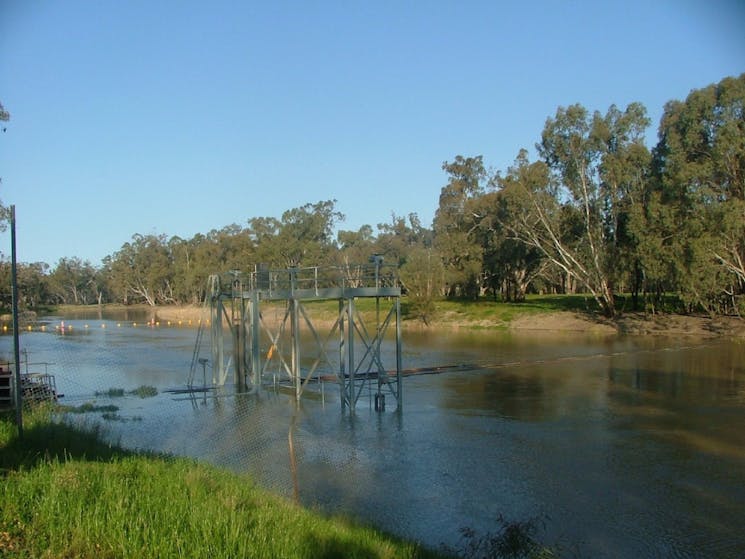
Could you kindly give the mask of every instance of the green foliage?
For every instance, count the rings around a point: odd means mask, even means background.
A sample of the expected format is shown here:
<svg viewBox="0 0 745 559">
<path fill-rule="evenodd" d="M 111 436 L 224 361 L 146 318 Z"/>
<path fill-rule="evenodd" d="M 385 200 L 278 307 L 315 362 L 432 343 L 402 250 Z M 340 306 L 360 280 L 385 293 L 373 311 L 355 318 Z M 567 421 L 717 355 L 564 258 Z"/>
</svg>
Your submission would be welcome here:
<svg viewBox="0 0 745 559">
<path fill-rule="evenodd" d="M 95 396 L 102 396 L 112 398 L 117 398 L 122 397 L 126 394 L 137 396 L 141 398 L 147 398 L 156 396 L 158 392 L 157 388 L 149 385 L 142 385 L 128 392 L 121 388 L 111 388 L 105 391 L 96 391 Z"/>
<path fill-rule="evenodd" d="M 539 233 L 528 231 L 524 226 L 516 228 L 517 236 L 543 252 L 549 261 L 591 293 L 606 314 L 612 316 L 615 312 L 613 280 L 620 276 L 615 270 L 620 260 L 622 235 L 622 220 L 642 184 L 638 167 L 649 159 L 643 141 L 643 131 L 649 123 L 645 110 L 639 103 L 633 103 L 623 112 L 613 105 L 604 116 L 597 111 L 591 116 L 580 104 L 558 109 L 555 118 L 547 120 L 538 149 L 539 153 L 549 167 L 553 179 L 539 198 L 534 190 L 527 190 L 535 212 Z M 570 222 L 552 221 L 551 215 L 567 215 L 573 218 Z M 557 206 L 563 206 L 564 212 L 556 212 Z"/>
<path fill-rule="evenodd" d="M 700 90 L 693 90 L 685 101 L 672 101 L 667 104 L 660 125 L 660 140 L 654 151 L 653 171 L 655 181 L 650 184 L 655 203 L 644 214 L 638 226 L 639 237 L 645 237 L 651 229 L 660 248 L 643 261 L 648 268 L 653 266 L 650 261 L 656 258 L 665 263 L 668 278 L 690 307 L 701 307 L 712 312 L 723 312 L 734 307 L 733 300 L 745 292 L 745 164 L 745 73 L 737 78 L 728 78 Z"/>
<path fill-rule="evenodd" d="M 109 413 L 118 411 L 119 409 L 117 406 L 109 404 L 105 405 L 97 405 L 92 402 L 87 402 L 78 406 L 59 406 L 58 410 L 61 412 L 79 414 L 103 412 Z"/>
<path fill-rule="evenodd" d="M 135 395 L 141 398 L 148 398 L 156 396 L 158 392 L 156 387 L 145 385 L 143 385 L 129 392 L 129 394 Z"/>
<path fill-rule="evenodd" d="M 469 299 L 441 299 L 434 302 L 434 318 L 457 323 L 476 325 L 483 321 L 493 325 L 508 326 L 510 322 L 522 316 L 564 311 L 594 314 L 601 312 L 595 300 L 585 295 L 536 295 L 528 294 L 523 302 L 517 303 L 512 302 L 508 303 L 486 299 L 473 300 Z M 404 309 L 408 318 L 417 318 L 408 313 L 409 305 L 406 299 Z"/>
<path fill-rule="evenodd" d="M 137 302 L 141 301 L 153 306 L 158 302 L 168 303 L 174 301 L 172 289 L 173 277 L 172 258 L 168 249 L 165 236 L 134 234 L 131 243 L 125 243 L 119 251 L 105 261 L 107 273 L 112 290 L 126 303 L 132 298 Z"/>
<path fill-rule="evenodd" d="M 477 297 L 480 289 L 483 250 L 473 234 L 477 221 L 473 206 L 484 192 L 484 184 L 488 178 L 483 163 L 482 156 L 464 158 L 458 155 L 453 162 L 445 162 L 442 167 L 449 175 L 448 184 L 441 189 L 439 204 L 433 223 L 434 245 L 441 255 L 445 267 L 446 295 L 450 297 Z"/>
<path fill-rule="evenodd" d="M 105 289 L 103 278 L 99 272 L 88 262 L 76 257 L 70 258 L 61 258 L 52 273 L 48 276 L 49 290 L 55 301 L 62 304 L 90 304 L 102 300 Z"/>
<path fill-rule="evenodd" d="M 432 233 L 422 226 L 417 214 L 412 213 L 406 218 L 392 214 L 390 223 L 381 223 L 377 224 L 378 234 L 371 245 L 372 253 L 382 255 L 385 262 L 400 267 L 404 265 L 411 252 L 417 249 L 428 248 L 432 246 Z"/>
<path fill-rule="evenodd" d="M 432 249 L 418 248 L 411 251 L 406 261 L 400 270 L 400 281 L 407 295 L 409 315 L 418 317 L 427 325 L 434 312 L 436 300 L 441 292 L 443 283 L 444 267 L 438 253 Z"/>
<path fill-rule="evenodd" d="M 259 248 L 257 256 L 258 262 L 265 263 L 274 268 L 326 265 L 332 261 L 331 256 L 335 224 L 344 219 L 344 215 L 335 210 L 335 201 L 328 200 L 285 211 L 280 222 L 273 218 L 254 218 L 248 221 L 250 234 Z"/>
</svg>

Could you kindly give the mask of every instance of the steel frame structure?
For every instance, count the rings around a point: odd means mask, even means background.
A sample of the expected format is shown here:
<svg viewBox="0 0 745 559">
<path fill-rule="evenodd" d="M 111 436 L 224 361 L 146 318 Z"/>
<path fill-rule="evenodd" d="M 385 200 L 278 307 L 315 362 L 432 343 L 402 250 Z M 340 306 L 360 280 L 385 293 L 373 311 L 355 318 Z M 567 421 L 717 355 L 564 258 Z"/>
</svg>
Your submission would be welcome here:
<svg viewBox="0 0 745 559">
<path fill-rule="evenodd" d="M 225 276 L 211 275 L 208 284 L 212 385 L 223 386 L 232 374 L 238 392 L 256 392 L 267 386 L 290 385 L 298 402 L 310 384 L 319 384 L 322 391 L 324 382 L 335 381 L 339 386 L 342 411 L 348 408 L 352 413 L 365 388 L 371 394 L 375 389 L 375 410 L 385 410 L 385 395 L 390 394 L 396 399 L 397 409 L 402 409 L 402 360 L 400 286 L 393 270 L 382 265 L 382 257 L 372 257 L 369 264 L 343 268 L 290 268 L 282 270 L 256 269 L 247 277 L 236 271 Z M 333 321 L 319 322 L 308 302 L 338 300 L 338 311 Z M 368 326 L 357 308 L 358 299 L 375 298 L 375 325 Z M 381 348 L 391 328 L 395 337 L 395 363 L 388 367 L 384 365 Z M 191 379 L 199 353 L 195 347 Z M 231 351 L 227 351 L 226 332 L 230 334 Z M 328 330 L 322 335 L 321 326 L 329 326 Z M 201 343 L 199 330 L 197 346 Z"/>
</svg>

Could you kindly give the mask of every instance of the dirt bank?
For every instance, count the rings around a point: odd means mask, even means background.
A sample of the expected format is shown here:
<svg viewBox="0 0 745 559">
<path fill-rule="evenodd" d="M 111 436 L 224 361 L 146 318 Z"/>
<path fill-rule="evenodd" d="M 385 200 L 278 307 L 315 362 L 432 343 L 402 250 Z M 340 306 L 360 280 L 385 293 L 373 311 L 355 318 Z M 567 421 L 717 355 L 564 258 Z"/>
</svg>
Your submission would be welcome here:
<svg viewBox="0 0 745 559">
<path fill-rule="evenodd" d="M 702 338 L 722 337 L 745 338 L 745 321 L 732 317 L 718 317 L 714 318 L 694 316 L 672 315 L 646 315 L 639 313 L 626 313 L 613 320 L 566 312 L 525 316 L 515 319 L 510 325 L 511 329 L 522 330 L 579 331 L 602 335 L 626 334 L 637 335 L 688 336 Z"/>
</svg>

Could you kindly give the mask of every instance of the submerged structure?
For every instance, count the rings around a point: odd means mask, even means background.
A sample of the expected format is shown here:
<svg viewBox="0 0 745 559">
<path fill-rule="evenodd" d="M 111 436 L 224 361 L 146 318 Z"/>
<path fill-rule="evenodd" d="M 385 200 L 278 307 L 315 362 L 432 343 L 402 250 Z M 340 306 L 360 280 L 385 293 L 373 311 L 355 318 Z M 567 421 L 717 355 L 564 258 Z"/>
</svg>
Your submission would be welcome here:
<svg viewBox="0 0 745 559">
<path fill-rule="evenodd" d="M 64 395 L 57 392 L 55 376 L 47 372 L 48 363 L 34 363 L 30 365 L 44 366 L 45 372 L 28 372 L 29 363 L 26 355 L 26 370 L 16 377 L 14 370 L 16 364 L 0 363 L 0 410 L 13 408 L 17 407 L 19 395 L 23 404 L 42 402 L 55 402 Z M 16 379 L 20 379 L 20 396 L 16 387 Z"/>
<path fill-rule="evenodd" d="M 398 410 L 402 406 L 401 357 L 401 289 L 393 267 L 385 267 L 381 257 L 373 255 L 368 263 L 358 266 L 294 268 L 274 270 L 259 266 L 247 276 L 236 271 L 227 274 L 210 276 L 205 304 L 209 311 L 208 326 L 203 320 L 198 331 L 188 384 L 193 387 L 201 367 L 203 384 L 207 382 L 206 364 L 211 363 L 211 384 L 221 386 L 232 378 L 238 392 L 257 391 L 269 386 L 290 388 L 298 401 L 309 387 L 319 387 L 322 392 L 324 383 L 333 382 L 338 385 L 342 409 L 353 411 L 362 393 L 374 396 L 375 410 L 384 411 L 386 395 L 394 397 Z M 209 327 L 210 359 L 200 356 L 200 349 Z"/>
</svg>

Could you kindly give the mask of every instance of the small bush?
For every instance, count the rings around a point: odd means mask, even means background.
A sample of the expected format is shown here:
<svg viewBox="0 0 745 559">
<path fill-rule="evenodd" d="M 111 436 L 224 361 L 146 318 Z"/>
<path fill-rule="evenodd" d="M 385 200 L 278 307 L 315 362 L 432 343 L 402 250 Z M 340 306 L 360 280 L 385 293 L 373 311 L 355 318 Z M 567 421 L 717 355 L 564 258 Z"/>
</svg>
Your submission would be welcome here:
<svg viewBox="0 0 745 559">
<path fill-rule="evenodd" d="M 156 396 L 158 393 L 158 389 L 152 386 L 143 385 L 129 392 L 129 394 L 138 396 L 141 398 L 147 398 Z"/>
<path fill-rule="evenodd" d="M 446 547 L 445 551 L 466 559 L 552 559 L 558 556 L 553 550 L 540 543 L 537 539 L 539 527 L 543 528 L 544 524 L 541 519 L 533 518 L 523 521 L 509 521 L 501 515 L 497 518 L 498 529 L 494 532 L 489 532 L 481 535 L 471 528 L 461 528 L 461 544 L 455 548 Z"/>
</svg>

